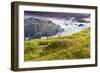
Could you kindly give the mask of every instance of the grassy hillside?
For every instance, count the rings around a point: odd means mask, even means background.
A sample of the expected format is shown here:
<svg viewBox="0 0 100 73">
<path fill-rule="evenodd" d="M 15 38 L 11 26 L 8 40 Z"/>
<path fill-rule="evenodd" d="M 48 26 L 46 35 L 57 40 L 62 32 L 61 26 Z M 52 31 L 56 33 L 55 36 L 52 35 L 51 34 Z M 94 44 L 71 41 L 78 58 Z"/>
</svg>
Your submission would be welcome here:
<svg viewBox="0 0 100 73">
<path fill-rule="evenodd" d="M 24 54 L 25 52 L 24 58 L 25 56 L 25 61 L 36 61 L 51 60 L 57 60 L 72 59 L 83 59 L 90 58 L 90 28 L 89 28 L 87 29 L 86 29 L 78 33 L 74 34 L 70 36 L 62 37 L 55 38 L 39 39 L 35 39 L 27 41 L 24 42 L 25 46 L 23 47 L 25 47 L 25 51 Z"/>
</svg>

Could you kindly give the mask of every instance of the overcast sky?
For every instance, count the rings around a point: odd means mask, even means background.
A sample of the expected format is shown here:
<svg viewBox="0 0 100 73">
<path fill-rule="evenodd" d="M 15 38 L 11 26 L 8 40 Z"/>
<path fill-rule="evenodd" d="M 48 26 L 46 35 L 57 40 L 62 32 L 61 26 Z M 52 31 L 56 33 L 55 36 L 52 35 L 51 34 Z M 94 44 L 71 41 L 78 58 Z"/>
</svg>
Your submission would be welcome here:
<svg viewBox="0 0 100 73">
<path fill-rule="evenodd" d="M 88 13 L 69 13 L 65 12 L 67 13 L 57 12 L 43 12 L 29 11 L 24 11 L 24 15 L 27 16 L 38 16 L 47 17 L 58 18 L 58 19 L 62 18 L 75 17 L 78 19 L 81 18 L 90 18 L 90 14 Z"/>
</svg>

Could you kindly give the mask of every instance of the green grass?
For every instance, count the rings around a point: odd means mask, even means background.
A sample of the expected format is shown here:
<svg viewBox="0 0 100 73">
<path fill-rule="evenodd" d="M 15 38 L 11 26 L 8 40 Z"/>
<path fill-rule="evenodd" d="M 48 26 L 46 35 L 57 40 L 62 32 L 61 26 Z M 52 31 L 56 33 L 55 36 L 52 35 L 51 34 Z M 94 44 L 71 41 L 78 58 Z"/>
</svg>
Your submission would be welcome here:
<svg viewBox="0 0 100 73">
<path fill-rule="evenodd" d="M 24 42 L 25 45 L 24 46 L 25 48 L 24 55 L 25 53 L 24 58 L 25 56 L 24 60 L 27 61 L 37 61 L 52 60 L 57 60 L 72 59 L 83 59 L 90 58 L 90 28 L 89 28 L 87 29 L 86 29 L 78 33 L 74 34 L 70 36 L 67 36 L 55 38 L 39 39 L 34 39 L 27 41 Z"/>
</svg>

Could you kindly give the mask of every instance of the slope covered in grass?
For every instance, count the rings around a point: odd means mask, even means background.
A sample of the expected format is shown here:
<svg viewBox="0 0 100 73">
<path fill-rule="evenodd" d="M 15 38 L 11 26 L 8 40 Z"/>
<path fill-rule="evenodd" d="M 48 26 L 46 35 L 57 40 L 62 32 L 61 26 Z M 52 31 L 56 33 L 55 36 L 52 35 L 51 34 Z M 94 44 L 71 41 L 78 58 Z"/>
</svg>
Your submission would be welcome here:
<svg viewBox="0 0 100 73">
<path fill-rule="evenodd" d="M 25 51 L 24 54 L 25 52 L 24 58 L 25 56 L 24 60 L 27 61 L 38 61 L 53 60 L 57 60 L 72 59 L 83 59 L 90 58 L 90 28 L 89 28 L 87 29 L 86 29 L 78 33 L 68 36 L 55 38 L 39 39 L 35 39 L 27 41 L 24 42 Z"/>
</svg>

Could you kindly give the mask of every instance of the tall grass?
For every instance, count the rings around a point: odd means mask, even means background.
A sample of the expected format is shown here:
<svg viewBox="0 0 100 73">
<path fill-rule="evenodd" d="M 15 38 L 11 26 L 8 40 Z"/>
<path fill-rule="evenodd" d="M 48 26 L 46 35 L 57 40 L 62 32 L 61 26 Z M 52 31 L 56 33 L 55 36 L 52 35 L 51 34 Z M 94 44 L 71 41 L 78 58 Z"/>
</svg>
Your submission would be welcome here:
<svg viewBox="0 0 100 73">
<path fill-rule="evenodd" d="M 90 58 L 90 28 L 86 29 L 78 33 L 74 34 L 70 36 L 61 37 L 57 38 L 53 38 L 41 39 L 35 39 L 23 42 L 25 43 L 24 48 L 25 46 L 25 53 L 24 58 L 25 56 L 25 61 L 36 61 L 51 60 L 56 60 L 71 59 L 83 59 Z"/>
</svg>

